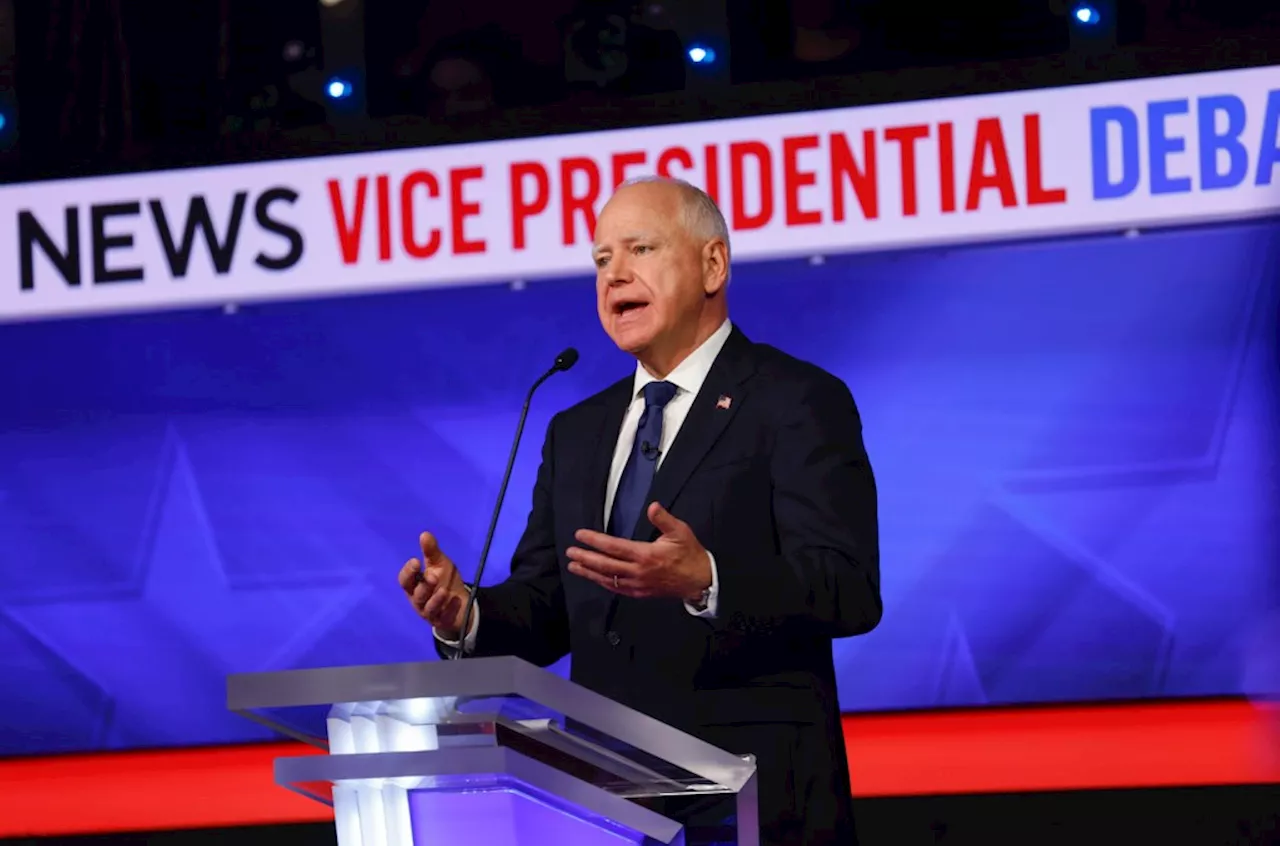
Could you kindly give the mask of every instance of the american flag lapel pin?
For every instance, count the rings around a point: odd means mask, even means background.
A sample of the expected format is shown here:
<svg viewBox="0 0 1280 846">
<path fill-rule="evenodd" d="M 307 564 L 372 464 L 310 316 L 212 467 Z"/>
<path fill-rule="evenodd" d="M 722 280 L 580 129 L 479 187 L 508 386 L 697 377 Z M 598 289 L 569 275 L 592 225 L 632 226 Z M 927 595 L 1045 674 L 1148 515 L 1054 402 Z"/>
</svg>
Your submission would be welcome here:
<svg viewBox="0 0 1280 846">
<path fill-rule="evenodd" d="M 716 404 L 716 408 L 722 410 L 729 409 L 732 402 L 731 396 L 721 394 L 719 397 Z"/>
</svg>

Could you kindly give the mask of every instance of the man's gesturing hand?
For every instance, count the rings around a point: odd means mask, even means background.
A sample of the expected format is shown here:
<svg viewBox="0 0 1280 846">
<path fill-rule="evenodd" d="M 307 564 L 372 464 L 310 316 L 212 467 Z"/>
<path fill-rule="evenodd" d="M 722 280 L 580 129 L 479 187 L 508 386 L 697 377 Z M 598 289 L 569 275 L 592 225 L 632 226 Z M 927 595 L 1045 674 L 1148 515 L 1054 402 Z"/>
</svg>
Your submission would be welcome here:
<svg viewBox="0 0 1280 846">
<path fill-rule="evenodd" d="M 710 557 L 688 525 L 675 517 L 656 502 L 649 505 L 648 518 L 662 534 L 653 542 L 632 541 L 589 530 L 579 530 L 574 536 L 582 546 L 567 549 L 570 573 L 588 579 L 615 593 L 636 598 L 674 598 L 697 603 L 712 582 Z"/>
<path fill-rule="evenodd" d="M 461 629 L 463 611 L 468 598 L 468 592 L 455 565 L 440 549 L 434 535 L 425 531 L 419 538 L 424 561 L 410 559 L 399 572 L 399 582 L 418 614 L 425 619 L 447 640 L 457 640 Z"/>
</svg>

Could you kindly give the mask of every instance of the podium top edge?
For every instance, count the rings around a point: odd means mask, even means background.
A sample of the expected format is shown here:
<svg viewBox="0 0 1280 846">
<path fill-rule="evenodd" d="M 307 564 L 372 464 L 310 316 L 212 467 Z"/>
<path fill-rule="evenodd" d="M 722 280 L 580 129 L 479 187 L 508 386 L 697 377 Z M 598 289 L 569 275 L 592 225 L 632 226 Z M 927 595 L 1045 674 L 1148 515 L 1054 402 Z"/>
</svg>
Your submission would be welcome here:
<svg viewBox="0 0 1280 846">
<path fill-rule="evenodd" d="M 654 718 L 511 655 L 495 657 L 374 665 L 350 666 L 237 674 L 227 677 L 227 703 L 229 710 L 246 716 L 275 709 L 319 707 L 400 700 L 460 697 L 474 698 L 520 696 L 696 774 L 738 790 L 753 776 L 755 765 Z"/>
<path fill-rule="evenodd" d="M 520 693 L 525 683 L 535 682 L 526 670 L 541 674 L 546 672 L 515 657 L 492 657 L 447 661 L 434 661 L 373 665 L 344 666 L 233 674 L 227 677 L 227 704 L 229 709 L 238 712 L 263 709 L 316 706 L 397 699 L 427 698 L 453 696 L 481 696 Z"/>
</svg>

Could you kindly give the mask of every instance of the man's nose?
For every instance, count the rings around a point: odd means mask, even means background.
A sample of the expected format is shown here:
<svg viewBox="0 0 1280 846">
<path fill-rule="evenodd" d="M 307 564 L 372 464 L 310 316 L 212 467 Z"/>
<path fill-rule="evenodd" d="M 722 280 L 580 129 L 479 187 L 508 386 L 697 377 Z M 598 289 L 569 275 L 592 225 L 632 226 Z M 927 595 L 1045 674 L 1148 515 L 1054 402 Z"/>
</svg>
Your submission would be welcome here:
<svg viewBox="0 0 1280 846">
<path fill-rule="evenodd" d="M 618 286 L 630 282 L 632 278 L 630 266 L 625 258 L 615 257 L 610 259 L 604 271 L 603 276 L 606 283 L 611 286 Z"/>
</svg>

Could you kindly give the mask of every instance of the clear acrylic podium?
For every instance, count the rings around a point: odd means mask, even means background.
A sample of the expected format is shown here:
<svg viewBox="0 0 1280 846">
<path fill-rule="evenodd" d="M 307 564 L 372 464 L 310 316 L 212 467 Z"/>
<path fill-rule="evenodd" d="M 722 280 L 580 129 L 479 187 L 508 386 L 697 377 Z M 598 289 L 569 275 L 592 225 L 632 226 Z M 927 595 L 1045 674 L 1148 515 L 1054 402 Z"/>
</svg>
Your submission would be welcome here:
<svg viewBox="0 0 1280 846">
<path fill-rule="evenodd" d="M 503 657 L 234 675 L 228 678 L 228 708 L 280 732 L 326 750 L 330 753 L 276 759 L 275 782 L 334 808 L 339 846 L 553 846 L 725 843 L 759 846 L 755 760 L 724 751 L 520 659 Z M 701 835 L 670 818 L 712 803 L 737 808 L 716 834 Z"/>
</svg>

